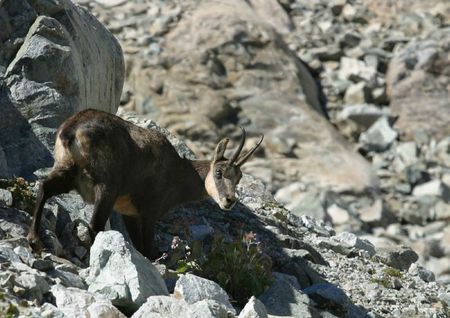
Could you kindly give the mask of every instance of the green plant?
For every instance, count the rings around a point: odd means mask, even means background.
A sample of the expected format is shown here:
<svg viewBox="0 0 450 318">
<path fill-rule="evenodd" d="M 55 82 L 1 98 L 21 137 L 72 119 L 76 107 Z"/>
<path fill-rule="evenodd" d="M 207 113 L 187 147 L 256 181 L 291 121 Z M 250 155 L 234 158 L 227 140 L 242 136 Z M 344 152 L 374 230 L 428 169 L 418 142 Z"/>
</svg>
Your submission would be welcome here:
<svg viewBox="0 0 450 318">
<path fill-rule="evenodd" d="M 21 177 L 14 177 L 16 178 L 6 180 L 4 179 L 0 180 L 0 188 L 4 188 L 11 192 L 13 197 L 14 203 L 16 205 L 20 208 L 26 211 L 31 212 L 34 206 L 35 202 L 35 197 L 33 192 L 31 184 Z"/>
<path fill-rule="evenodd" d="M 225 242 L 223 238 L 216 239 L 209 254 L 208 253 L 206 262 L 202 266 L 203 271 L 199 274 L 216 282 L 222 287 L 231 295 L 233 299 L 241 305 L 245 305 L 248 299 L 253 295 L 257 296 L 265 291 L 268 286 L 272 283 L 272 278 L 270 269 L 271 263 L 261 252 L 257 243 L 255 234 L 251 232 L 244 235 L 243 240 L 239 239 L 232 242 Z"/>
<path fill-rule="evenodd" d="M 400 270 L 390 267 L 388 267 L 384 269 L 385 274 L 386 274 L 392 277 L 402 278 L 403 276 Z"/>
</svg>

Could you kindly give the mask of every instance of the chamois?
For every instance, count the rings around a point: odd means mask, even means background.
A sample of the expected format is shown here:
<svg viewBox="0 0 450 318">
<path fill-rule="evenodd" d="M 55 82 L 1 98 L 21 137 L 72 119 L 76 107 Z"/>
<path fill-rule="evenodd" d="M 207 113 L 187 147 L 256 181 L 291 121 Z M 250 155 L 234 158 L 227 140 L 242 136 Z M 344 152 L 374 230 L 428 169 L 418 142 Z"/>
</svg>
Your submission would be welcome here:
<svg viewBox="0 0 450 318">
<path fill-rule="evenodd" d="M 189 160 L 181 157 L 162 133 L 142 128 L 109 113 L 88 109 L 75 114 L 63 122 L 57 132 L 54 154 L 55 163 L 47 179 L 40 183 L 33 219 L 28 238 L 33 244 L 39 241 L 39 228 L 43 207 L 47 198 L 76 189 L 86 203 L 94 203 L 94 211 L 90 225 L 95 235 L 103 229 L 113 209 L 122 215 L 133 243 L 144 256 L 151 258 L 155 222 L 172 208 L 182 203 L 203 200 L 209 196 L 224 210 L 230 210 L 236 202 L 235 189 L 242 176 L 240 168 L 251 156 L 262 142 L 263 135 L 254 147 L 244 154 L 240 154 L 244 145 L 246 134 L 243 128 L 241 142 L 229 160 L 223 156 L 230 138 L 223 138 L 216 146 L 212 160 Z"/>
</svg>

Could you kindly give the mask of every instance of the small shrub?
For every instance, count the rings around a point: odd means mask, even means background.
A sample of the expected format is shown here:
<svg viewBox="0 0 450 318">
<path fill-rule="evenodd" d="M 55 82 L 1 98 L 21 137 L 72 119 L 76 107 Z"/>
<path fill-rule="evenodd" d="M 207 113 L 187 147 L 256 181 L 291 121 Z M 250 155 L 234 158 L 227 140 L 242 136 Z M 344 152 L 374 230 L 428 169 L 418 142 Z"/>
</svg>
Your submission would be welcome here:
<svg viewBox="0 0 450 318">
<path fill-rule="evenodd" d="M 242 240 L 236 240 L 232 242 L 226 242 L 222 239 L 216 239 L 209 254 L 208 253 L 206 262 L 202 266 L 203 271 L 199 274 L 216 282 L 230 294 L 235 301 L 243 306 L 252 295 L 257 296 L 264 292 L 268 286 L 272 283 L 271 268 L 271 261 L 262 254 L 257 243 L 255 234 L 251 233 L 246 233 Z"/>
<path fill-rule="evenodd" d="M 32 185 L 23 178 L 19 177 L 14 178 L 6 180 L 4 179 L 0 180 L 0 188 L 4 188 L 11 192 L 14 200 L 14 205 L 19 208 L 31 213 L 35 203 L 35 196 L 32 190 Z"/>
</svg>

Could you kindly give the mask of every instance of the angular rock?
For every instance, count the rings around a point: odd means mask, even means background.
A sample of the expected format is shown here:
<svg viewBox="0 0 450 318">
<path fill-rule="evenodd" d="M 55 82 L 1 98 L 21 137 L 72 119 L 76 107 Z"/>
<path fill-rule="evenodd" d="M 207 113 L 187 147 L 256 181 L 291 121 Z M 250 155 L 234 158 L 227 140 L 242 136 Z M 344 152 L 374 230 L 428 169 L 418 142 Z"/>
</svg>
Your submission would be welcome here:
<svg viewBox="0 0 450 318">
<path fill-rule="evenodd" d="M 393 114 L 398 115 L 399 119 L 396 123 L 396 127 L 403 133 L 406 139 L 413 140 L 420 134 L 431 136 L 438 140 L 450 135 L 450 107 L 448 87 L 446 83 L 450 81 L 450 73 L 448 72 L 450 61 L 448 54 L 448 47 L 450 43 L 449 27 L 433 31 L 419 39 L 411 41 L 401 50 L 397 52 L 390 62 L 386 77 L 387 87 L 387 93 L 391 101 L 390 106 Z"/>
<path fill-rule="evenodd" d="M 3 189 L 0 189 L 0 203 L 1 203 L 9 207 L 11 207 L 13 204 L 13 197 L 11 192 L 7 190 Z"/>
<path fill-rule="evenodd" d="M 414 251 L 407 247 L 401 246 L 397 247 L 396 245 L 392 247 L 386 247 L 377 249 L 376 254 L 374 257 L 375 259 L 380 261 L 387 265 L 395 268 L 401 270 L 408 270 L 411 265 L 418 260 L 418 255 Z"/>
<path fill-rule="evenodd" d="M 174 291 L 175 298 L 182 299 L 188 303 L 193 304 L 206 299 L 214 300 L 224 305 L 230 312 L 235 313 L 235 310 L 229 301 L 227 293 L 216 283 L 207 279 L 190 274 L 186 274 L 177 280 Z"/>
<path fill-rule="evenodd" d="M 189 305 L 182 300 L 176 299 L 169 296 L 153 296 L 148 298 L 146 302 L 132 315 L 132 318 L 153 318 L 176 317 L 189 317 Z"/>
<path fill-rule="evenodd" d="M 388 149 L 397 138 L 398 134 L 394 129 L 392 129 L 386 117 L 382 117 L 375 122 L 368 130 L 360 135 L 359 142 L 363 144 L 368 150 L 380 152 Z"/>
<path fill-rule="evenodd" d="M 358 83 L 350 85 L 345 92 L 344 101 L 347 104 L 362 104 L 366 102 L 366 84 L 363 82 L 358 82 Z"/>
<path fill-rule="evenodd" d="M 367 129 L 373 124 L 380 118 L 383 117 L 388 116 L 388 114 L 385 110 L 378 107 L 374 105 L 368 104 L 359 104 L 353 105 L 345 106 L 338 116 L 339 119 L 347 119 L 351 120 L 356 123 L 362 127 Z M 391 121 L 390 117 L 388 121 Z"/>
<path fill-rule="evenodd" d="M 30 300 L 36 300 L 39 304 L 43 299 L 44 294 L 50 290 L 50 286 L 44 278 L 38 275 L 31 273 L 26 272 L 22 272 L 19 276 L 15 277 L 15 286 L 21 289 L 17 293 Z"/>
<path fill-rule="evenodd" d="M 247 303 L 240 313 L 238 317 L 239 318 L 267 318 L 268 316 L 267 311 L 263 303 L 259 300 L 256 297 L 252 296 Z"/>
<path fill-rule="evenodd" d="M 6 156 L 7 169 L 1 168 L 2 176 L 20 175 L 29 177 L 38 168 L 52 165 L 51 154 L 56 130 L 63 120 L 76 111 L 91 107 L 115 113 L 118 106 L 124 77 L 124 64 L 120 47 L 116 40 L 105 27 L 84 9 L 67 0 L 45 2 L 20 0 L 18 1 L 5 1 L 2 5 L 2 44 L 6 38 L 8 44 L 0 46 L 0 82 L 1 86 L 0 99 L 2 106 L 2 120 L 0 124 L 0 143 L 3 149 L 1 157 Z"/>
<path fill-rule="evenodd" d="M 280 316 L 303 317 L 314 317 L 319 314 L 314 308 L 310 306 L 310 300 L 308 296 L 301 291 L 295 288 L 286 280 L 279 276 L 275 276 L 276 279 L 269 289 L 265 291 L 262 295 L 258 296 L 258 299 L 264 304 L 269 315 Z M 285 296 L 289 294 L 289 297 Z"/>
<path fill-rule="evenodd" d="M 125 318 L 126 316 L 113 306 L 110 300 L 101 295 L 89 292 L 88 291 L 70 287 L 66 288 L 60 285 L 55 285 L 51 287 L 51 292 L 55 298 L 57 308 L 67 317 L 94 318 L 108 317 L 113 318 Z"/>
<path fill-rule="evenodd" d="M 332 237 L 333 240 L 337 241 L 349 246 L 349 247 L 367 251 L 371 257 L 372 256 L 376 254 L 373 244 L 365 240 L 360 239 L 359 237 L 352 233 L 346 232 L 342 232 L 337 235 Z"/>
<path fill-rule="evenodd" d="M 413 190 L 413 195 L 416 196 L 433 196 L 438 197 L 443 200 L 449 203 L 450 199 L 450 188 L 440 180 L 433 180 L 428 182 L 415 186 Z"/>
<path fill-rule="evenodd" d="M 163 279 L 158 271 L 150 261 L 139 253 L 130 243 L 125 240 L 122 234 L 116 231 L 107 231 L 98 233 L 90 252 L 89 272 L 86 282 L 89 285 L 88 290 L 103 295 L 115 305 L 131 311 L 135 311 L 145 302 L 148 297 L 156 295 L 169 295 Z"/>
</svg>

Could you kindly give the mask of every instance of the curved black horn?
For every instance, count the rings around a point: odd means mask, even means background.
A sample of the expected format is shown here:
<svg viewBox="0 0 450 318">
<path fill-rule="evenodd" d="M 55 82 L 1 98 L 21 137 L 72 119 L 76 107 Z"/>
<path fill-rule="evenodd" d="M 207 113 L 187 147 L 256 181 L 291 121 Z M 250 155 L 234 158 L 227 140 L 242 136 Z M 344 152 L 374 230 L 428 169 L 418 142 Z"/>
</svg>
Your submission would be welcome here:
<svg viewBox="0 0 450 318">
<path fill-rule="evenodd" d="M 260 139 L 255 146 L 251 149 L 244 155 L 240 158 L 236 164 L 237 166 L 241 166 L 242 165 L 247 161 L 260 145 L 262 142 L 264 138 L 264 135 L 262 135 Z"/>
<path fill-rule="evenodd" d="M 246 138 L 246 132 L 244 128 L 242 127 L 240 127 L 242 131 L 242 135 L 240 143 L 238 147 L 234 153 L 229 161 L 229 163 L 230 165 L 234 163 L 240 154 L 243 148 Z"/>
</svg>

